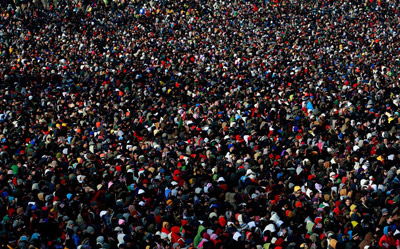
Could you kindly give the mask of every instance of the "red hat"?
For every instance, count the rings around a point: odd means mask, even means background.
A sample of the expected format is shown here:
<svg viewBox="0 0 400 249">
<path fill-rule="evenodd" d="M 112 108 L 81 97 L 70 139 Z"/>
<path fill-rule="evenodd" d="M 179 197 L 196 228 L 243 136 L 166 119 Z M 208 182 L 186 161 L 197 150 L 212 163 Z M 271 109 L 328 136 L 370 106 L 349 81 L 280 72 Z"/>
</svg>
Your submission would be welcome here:
<svg viewBox="0 0 400 249">
<path fill-rule="evenodd" d="M 235 214 L 236 221 L 237 220 L 239 220 L 239 216 L 242 214 L 239 213 Z"/>
<path fill-rule="evenodd" d="M 253 234 L 249 231 L 247 231 L 246 234 L 246 240 L 250 240 L 250 238 L 252 235 Z"/>
<path fill-rule="evenodd" d="M 162 218 L 161 215 L 157 215 L 155 218 L 155 221 L 159 224 L 163 223 L 162 222 Z"/>
<path fill-rule="evenodd" d="M 8 210 L 8 215 L 11 216 L 16 212 L 16 210 L 12 208 L 11 208 L 9 209 Z"/>
<path fill-rule="evenodd" d="M 297 201 L 295 205 L 296 208 L 301 208 L 302 206 L 302 202 L 301 201 Z"/>
<path fill-rule="evenodd" d="M 225 184 L 221 184 L 220 187 L 222 190 L 227 191 L 228 189 L 227 185 Z"/>
<path fill-rule="evenodd" d="M 215 232 L 215 234 L 219 235 L 223 234 L 223 230 L 221 228 L 217 228 Z"/>
<path fill-rule="evenodd" d="M 219 222 L 222 227 L 225 227 L 227 223 L 226 224 L 226 220 L 224 216 L 220 216 L 219 218 Z"/>
<path fill-rule="evenodd" d="M 181 221 L 181 225 L 182 227 L 186 225 L 187 223 L 188 225 L 188 220 L 182 219 Z"/>
<path fill-rule="evenodd" d="M 277 239 L 277 241 L 275 243 L 275 245 L 279 247 L 282 246 L 283 242 L 284 244 L 284 240 L 281 238 Z"/>
<path fill-rule="evenodd" d="M 333 211 L 337 217 L 340 213 L 340 211 L 338 207 L 336 207 Z"/>
</svg>

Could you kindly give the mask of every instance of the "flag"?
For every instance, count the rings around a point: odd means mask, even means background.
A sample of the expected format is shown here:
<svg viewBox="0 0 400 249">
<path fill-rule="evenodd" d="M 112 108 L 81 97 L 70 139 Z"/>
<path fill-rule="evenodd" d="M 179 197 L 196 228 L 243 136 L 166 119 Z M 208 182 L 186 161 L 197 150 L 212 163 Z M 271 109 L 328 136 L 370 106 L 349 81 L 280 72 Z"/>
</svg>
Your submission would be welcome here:
<svg viewBox="0 0 400 249">
<path fill-rule="evenodd" d="M 183 125 L 183 119 L 181 119 L 179 120 L 178 129 L 182 127 Z"/>
</svg>

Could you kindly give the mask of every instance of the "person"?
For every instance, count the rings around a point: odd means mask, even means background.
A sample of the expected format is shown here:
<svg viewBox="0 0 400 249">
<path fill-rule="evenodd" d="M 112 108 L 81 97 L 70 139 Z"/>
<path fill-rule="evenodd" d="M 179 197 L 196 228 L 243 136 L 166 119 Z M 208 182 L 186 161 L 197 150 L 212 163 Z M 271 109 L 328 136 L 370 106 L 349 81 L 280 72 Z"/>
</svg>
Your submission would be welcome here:
<svg viewBox="0 0 400 249">
<path fill-rule="evenodd" d="M 385 226 L 383 230 L 383 234 L 379 241 L 379 246 L 382 248 L 396 248 L 396 242 L 393 236 L 391 228 L 389 226 Z"/>
<path fill-rule="evenodd" d="M 397 243 L 399 234 L 400 172 L 400 127 L 399 34 L 400 1 L 286 1 L 193 1 L 116 1 L 112 0 L 56 1 L 0 1 L 0 245 L 27 248 L 173 248 L 176 242 L 182 248 L 199 247 L 232 248 L 307 248 L 356 248 L 362 245 L 377 247 L 380 239 L 391 247 L 391 237 L 385 237 L 385 226 L 389 227 Z"/>
</svg>

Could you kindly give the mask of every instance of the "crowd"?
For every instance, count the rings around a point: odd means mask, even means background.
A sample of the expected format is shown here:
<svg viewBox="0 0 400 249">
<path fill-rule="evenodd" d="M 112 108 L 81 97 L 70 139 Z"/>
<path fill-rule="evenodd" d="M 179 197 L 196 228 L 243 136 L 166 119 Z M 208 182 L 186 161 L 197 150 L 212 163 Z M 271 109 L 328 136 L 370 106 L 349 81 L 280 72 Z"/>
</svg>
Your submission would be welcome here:
<svg viewBox="0 0 400 249">
<path fill-rule="evenodd" d="M 400 248 L 400 111 L 399 64 L 400 2 L 392 0 L 234 0 L 97 1 L 1 0 L 0 16 L 0 246 L 8 249 L 63 248 L 157 248 L 253 248 L 257 249 L 328 248 Z"/>
</svg>

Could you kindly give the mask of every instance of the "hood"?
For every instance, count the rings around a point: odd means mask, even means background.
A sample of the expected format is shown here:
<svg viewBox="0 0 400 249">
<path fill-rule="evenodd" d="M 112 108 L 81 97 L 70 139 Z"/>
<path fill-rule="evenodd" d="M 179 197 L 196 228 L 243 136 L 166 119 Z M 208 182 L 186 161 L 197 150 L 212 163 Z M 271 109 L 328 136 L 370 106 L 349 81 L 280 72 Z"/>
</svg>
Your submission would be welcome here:
<svg viewBox="0 0 400 249">
<path fill-rule="evenodd" d="M 385 226 L 383 230 L 383 231 L 386 236 L 390 235 L 388 234 L 389 228 L 389 226 Z"/>
<path fill-rule="evenodd" d="M 163 222 L 162 227 L 164 228 L 168 228 L 166 227 L 170 224 L 167 222 Z"/>
<path fill-rule="evenodd" d="M 175 226 L 171 228 L 171 232 L 174 233 L 179 234 L 180 232 L 180 227 L 179 226 Z"/>
<path fill-rule="evenodd" d="M 364 240 L 365 242 L 370 243 L 372 242 L 373 237 L 373 233 L 371 232 L 369 232 L 365 235 Z"/>
<path fill-rule="evenodd" d="M 204 229 L 205 231 L 205 227 L 202 225 L 201 225 L 198 227 L 197 236 L 201 236 L 201 234 L 203 231 Z"/>
</svg>

